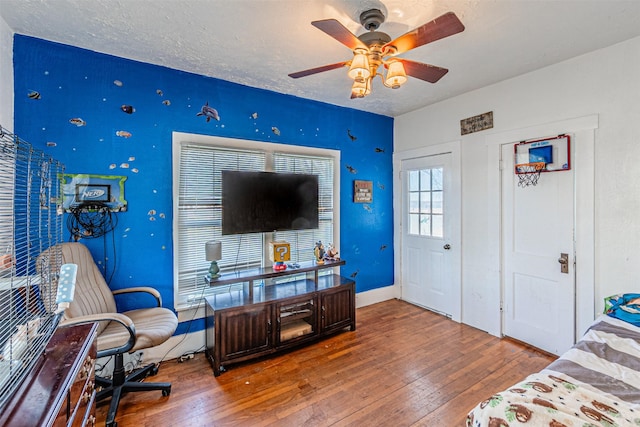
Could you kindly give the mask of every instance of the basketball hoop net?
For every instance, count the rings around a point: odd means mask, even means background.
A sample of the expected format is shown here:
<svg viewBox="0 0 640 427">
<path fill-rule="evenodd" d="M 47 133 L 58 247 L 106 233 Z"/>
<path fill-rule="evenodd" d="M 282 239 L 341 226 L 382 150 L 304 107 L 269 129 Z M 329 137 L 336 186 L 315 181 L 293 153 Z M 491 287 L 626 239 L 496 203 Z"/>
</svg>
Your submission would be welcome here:
<svg viewBox="0 0 640 427">
<path fill-rule="evenodd" d="M 531 163 L 516 164 L 515 168 L 515 172 L 518 177 L 518 186 L 524 188 L 528 186 L 536 186 L 538 182 L 540 175 L 542 171 L 546 166 L 546 162 L 535 162 Z"/>
</svg>

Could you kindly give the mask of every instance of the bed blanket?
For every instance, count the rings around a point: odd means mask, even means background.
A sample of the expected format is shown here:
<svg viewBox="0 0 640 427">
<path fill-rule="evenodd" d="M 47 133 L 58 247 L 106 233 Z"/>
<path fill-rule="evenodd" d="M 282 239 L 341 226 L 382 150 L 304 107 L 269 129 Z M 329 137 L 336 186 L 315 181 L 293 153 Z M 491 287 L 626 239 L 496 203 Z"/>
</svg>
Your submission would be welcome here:
<svg viewBox="0 0 640 427">
<path fill-rule="evenodd" d="M 600 316 L 580 341 L 541 372 L 530 375 L 523 381 L 502 392 L 496 394 L 479 404 L 469 412 L 466 423 L 467 427 L 511 427 L 515 426 L 588 427 L 640 426 L 640 328 L 608 316 Z"/>
</svg>

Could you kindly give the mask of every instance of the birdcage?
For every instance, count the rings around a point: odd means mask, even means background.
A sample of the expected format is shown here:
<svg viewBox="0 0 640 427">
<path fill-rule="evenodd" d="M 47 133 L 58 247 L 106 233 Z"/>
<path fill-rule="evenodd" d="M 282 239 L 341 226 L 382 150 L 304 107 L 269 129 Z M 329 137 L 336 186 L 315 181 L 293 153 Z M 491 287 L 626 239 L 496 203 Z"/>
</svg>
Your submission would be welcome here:
<svg viewBox="0 0 640 427">
<path fill-rule="evenodd" d="M 30 144 L 0 126 L 0 318 L 0 411 L 4 410 L 5 405 L 37 362 L 56 327 L 56 294 L 61 255 L 58 260 L 49 260 L 46 265 L 38 266 L 36 261 L 39 254 L 46 249 L 62 241 L 62 228 L 63 222 L 61 178 L 64 171 L 63 165 L 44 152 L 35 148 Z"/>
</svg>

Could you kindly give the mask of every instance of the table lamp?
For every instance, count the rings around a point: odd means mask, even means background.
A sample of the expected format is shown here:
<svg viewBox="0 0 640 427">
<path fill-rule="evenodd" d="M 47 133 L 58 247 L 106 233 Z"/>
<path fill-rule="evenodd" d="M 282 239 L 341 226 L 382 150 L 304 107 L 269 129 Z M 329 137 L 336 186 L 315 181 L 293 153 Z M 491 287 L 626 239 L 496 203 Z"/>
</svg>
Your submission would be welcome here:
<svg viewBox="0 0 640 427">
<path fill-rule="evenodd" d="M 221 241 L 212 241 L 206 242 L 205 246 L 206 260 L 211 262 L 210 266 L 208 271 L 211 279 L 219 277 L 219 267 L 216 262 L 222 258 L 221 253 Z"/>
</svg>

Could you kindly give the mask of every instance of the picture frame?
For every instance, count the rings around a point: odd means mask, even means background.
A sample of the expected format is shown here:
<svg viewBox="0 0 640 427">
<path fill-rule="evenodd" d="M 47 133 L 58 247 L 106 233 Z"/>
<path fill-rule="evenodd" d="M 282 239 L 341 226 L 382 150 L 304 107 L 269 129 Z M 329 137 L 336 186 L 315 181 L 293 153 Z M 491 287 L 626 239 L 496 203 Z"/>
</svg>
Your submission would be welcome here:
<svg viewBox="0 0 640 427">
<path fill-rule="evenodd" d="M 353 199 L 354 203 L 369 203 L 373 202 L 373 181 L 359 180 L 354 180 L 354 190 Z"/>
</svg>

